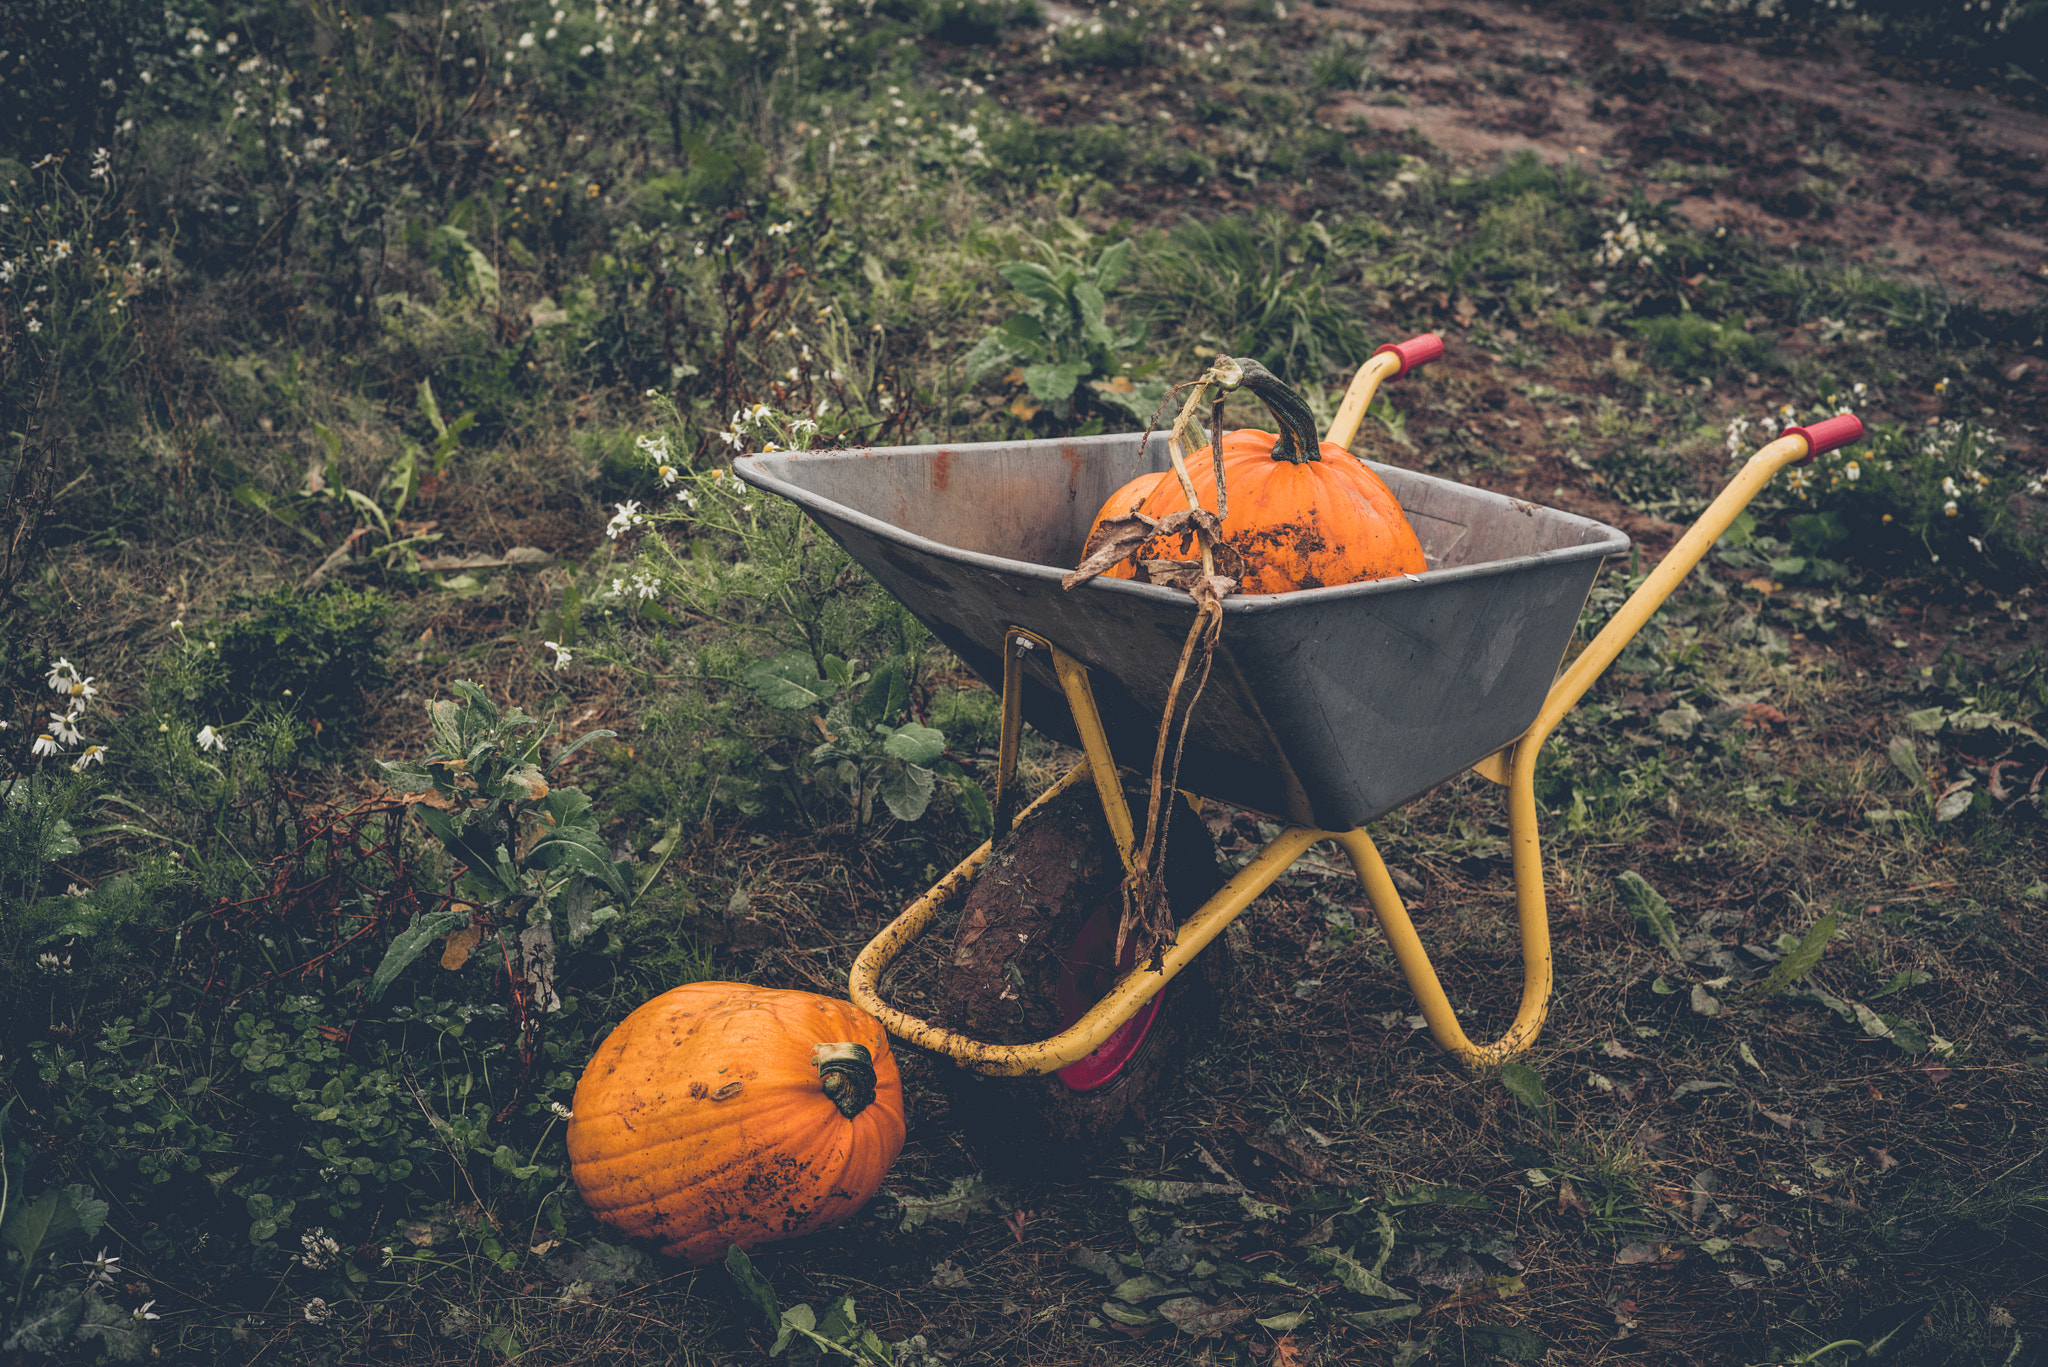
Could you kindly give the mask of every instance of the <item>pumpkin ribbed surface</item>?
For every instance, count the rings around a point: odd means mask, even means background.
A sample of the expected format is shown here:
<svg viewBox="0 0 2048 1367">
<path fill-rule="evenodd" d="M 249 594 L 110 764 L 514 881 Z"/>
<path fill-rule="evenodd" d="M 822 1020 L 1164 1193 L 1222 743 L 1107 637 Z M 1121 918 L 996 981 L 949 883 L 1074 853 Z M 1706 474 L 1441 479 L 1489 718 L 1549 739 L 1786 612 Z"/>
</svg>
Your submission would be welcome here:
<svg viewBox="0 0 2048 1367">
<path fill-rule="evenodd" d="M 1320 442 L 1318 459 L 1294 461 L 1274 457 L 1278 434 L 1250 429 L 1228 431 L 1223 442 L 1228 511 L 1222 527 L 1225 540 L 1246 559 L 1248 570 L 1239 588 L 1245 594 L 1270 594 L 1363 581 L 1426 570 L 1423 551 L 1395 496 L 1371 470 L 1342 447 Z M 1141 476 L 1111 495 L 1094 521 L 1127 514 L 1135 503 L 1147 517 L 1161 518 L 1188 506 L 1176 476 L 1171 471 Z M 1187 459 L 1190 477 L 1203 507 L 1213 512 L 1217 507 L 1214 470 L 1209 446 Z M 1142 559 L 1196 560 L 1200 553 L 1191 536 L 1177 541 L 1155 541 L 1145 548 Z M 1127 561 L 1106 572 L 1113 577 L 1132 578 L 1135 571 Z"/>
<path fill-rule="evenodd" d="M 576 1088 L 567 1139 L 574 1180 L 592 1213 L 621 1232 L 661 1242 L 664 1252 L 702 1263 L 718 1257 L 733 1243 L 744 1248 L 812 1232 L 849 1217 L 874 1194 L 905 1140 L 901 1079 L 878 1021 L 849 1003 L 807 993 L 707 981 L 676 988 L 633 1011 L 600 1046 Z M 822 1080 L 820 1063 L 831 1045 L 862 1045 L 872 1061 L 874 1096 L 849 1117 Z"/>
</svg>

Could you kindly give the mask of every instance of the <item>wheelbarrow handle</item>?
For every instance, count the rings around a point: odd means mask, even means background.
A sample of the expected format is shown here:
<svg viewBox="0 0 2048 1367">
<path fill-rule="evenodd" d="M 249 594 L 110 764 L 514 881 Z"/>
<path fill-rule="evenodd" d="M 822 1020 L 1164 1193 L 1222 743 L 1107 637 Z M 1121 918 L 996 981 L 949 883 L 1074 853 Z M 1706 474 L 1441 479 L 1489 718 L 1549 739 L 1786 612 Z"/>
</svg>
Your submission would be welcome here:
<svg viewBox="0 0 2048 1367">
<path fill-rule="evenodd" d="M 1807 441 L 1808 449 L 1804 461 L 1809 462 L 1820 454 L 1861 440 L 1866 433 L 1862 420 L 1852 413 L 1843 413 L 1834 417 L 1806 426 L 1788 426 L 1779 433 L 1780 438 L 1796 435 Z"/>
<path fill-rule="evenodd" d="M 1435 333 L 1426 333 L 1401 342 L 1381 345 L 1357 371 L 1324 438 L 1324 442 L 1348 448 L 1381 383 L 1441 357 L 1445 350 L 1443 339 Z"/>
<path fill-rule="evenodd" d="M 1580 654 L 1560 673 L 1530 729 L 1515 742 L 1472 767 L 1498 783 L 1508 783 L 1518 764 L 1532 767 L 1546 737 L 1658 610 L 1772 478 L 1782 469 L 1862 438 L 1864 425 L 1854 414 L 1846 413 L 1805 427 L 1788 427 L 1777 439 L 1758 450 Z"/>
<path fill-rule="evenodd" d="M 1389 353 L 1397 358 L 1400 364 L 1394 374 L 1399 375 L 1415 367 L 1442 358 L 1446 349 L 1440 334 L 1426 333 L 1401 342 L 1384 344 L 1373 352 L 1374 358 Z"/>
</svg>

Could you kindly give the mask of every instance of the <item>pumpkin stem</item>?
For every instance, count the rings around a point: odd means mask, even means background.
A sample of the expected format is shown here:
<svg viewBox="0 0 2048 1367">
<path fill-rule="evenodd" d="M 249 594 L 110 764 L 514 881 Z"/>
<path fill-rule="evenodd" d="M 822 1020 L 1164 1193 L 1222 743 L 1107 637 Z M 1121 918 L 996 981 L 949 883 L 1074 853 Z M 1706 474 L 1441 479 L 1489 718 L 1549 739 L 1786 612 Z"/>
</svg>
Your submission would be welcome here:
<svg viewBox="0 0 2048 1367">
<path fill-rule="evenodd" d="M 820 1043 L 813 1048 L 812 1061 L 819 1071 L 821 1089 L 847 1119 L 852 1119 L 874 1101 L 877 1087 L 877 1076 L 870 1051 L 858 1042 Z"/>
<path fill-rule="evenodd" d="M 1314 417 L 1301 395 L 1256 361 L 1245 360 L 1240 362 L 1243 374 L 1242 387 L 1250 390 L 1265 404 L 1277 426 L 1279 437 L 1272 451 L 1272 458 L 1295 463 L 1320 460 L 1320 442 Z"/>
</svg>

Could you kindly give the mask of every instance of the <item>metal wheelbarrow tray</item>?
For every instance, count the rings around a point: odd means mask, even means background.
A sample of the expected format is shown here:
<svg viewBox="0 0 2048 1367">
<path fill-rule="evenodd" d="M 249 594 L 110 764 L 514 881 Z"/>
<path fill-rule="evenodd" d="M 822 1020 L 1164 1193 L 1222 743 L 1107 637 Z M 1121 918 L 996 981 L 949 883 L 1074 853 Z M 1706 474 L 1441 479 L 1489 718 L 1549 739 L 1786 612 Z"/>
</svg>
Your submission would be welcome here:
<svg viewBox="0 0 2048 1367">
<path fill-rule="evenodd" d="M 1468 1064 L 1498 1061 L 1529 1047 L 1545 1017 L 1553 972 L 1534 779 L 1543 741 L 1770 479 L 1784 467 L 1861 438 L 1861 422 L 1846 413 L 1808 427 L 1790 427 L 1754 455 L 1582 652 L 1558 669 L 1602 561 L 1627 547 L 1625 535 L 1597 522 L 1418 473 L 1376 465 L 1418 534 L 1428 567 L 1423 574 L 1284 594 L 1225 598 L 1214 671 L 1191 721 L 1179 777 L 1182 788 L 1280 818 L 1287 825 L 1181 926 L 1153 963 L 1125 967 L 1109 992 L 1052 1038 L 1018 1046 L 983 1042 L 904 1013 L 882 996 L 881 975 L 974 878 L 993 848 L 986 843 L 888 925 L 855 960 L 848 992 L 896 1035 L 994 1078 L 1055 1074 L 1075 1093 L 1107 1085 L 1142 1043 L 1159 992 L 1314 843 L 1332 841 L 1346 852 L 1437 1043 Z M 1148 772 L 1161 712 L 1194 606 L 1181 591 L 1101 577 L 1070 593 L 1059 586 L 1099 508 L 1132 477 L 1167 469 L 1166 439 L 1123 436 L 746 456 L 733 466 L 743 480 L 796 502 L 1003 697 L 1003 737 L 996 781 L 998 833 L 1008 828 L 1021 721 L 1081 747 L 1087 757 L 1017 819 L 1079 782 L 1091 782 L 1129 868 L 1135 832 L 1118 770 Z M 1365 824 L 1468 768 L 1505 788 L 1524 973 L 1520 1005 L 1506 1033 L 1484 1046 L 1466 1037 Z M 1384 346 L 1359 371 L 1327 438 L 1345 448 L 1380 382 L 1443 352 L 1438 337 Z"/>
<path fill-rule="evenodd" d="M 1347 831 L 1392 810 L 1517 739 L 1537 714 L 1603 559 L 1627 549 L 1627 537 L 1608 525 L 1426 475 L 1375 465 L 1406 511 L 1430 566 L 1422 575 L 1274 595 L 1227 598 L 1213 674 L 1191 721 L 1179 779 L 1185 789 L 1304 826 Z M 1001 687 L 1005 629 L 1017 626 L 1053 642 L 1087 667 L 1115 759 L 1123 767 L 1145 769 L 1193 606 L 1180 590 L 1101 577 L 1069 593 L 1060 586 L 1104 500 L 1133 477 L 1169 468 L 1163 432 L 1142 452 L 1140 434 L 743 457 L 734 469 L 751 484 L 794 500 L 991 687 Z M 1079 740 L 1051 662 L 1042 651 L 1025 659 L 1023 717 L 1068 744 Z"/>
</svg>

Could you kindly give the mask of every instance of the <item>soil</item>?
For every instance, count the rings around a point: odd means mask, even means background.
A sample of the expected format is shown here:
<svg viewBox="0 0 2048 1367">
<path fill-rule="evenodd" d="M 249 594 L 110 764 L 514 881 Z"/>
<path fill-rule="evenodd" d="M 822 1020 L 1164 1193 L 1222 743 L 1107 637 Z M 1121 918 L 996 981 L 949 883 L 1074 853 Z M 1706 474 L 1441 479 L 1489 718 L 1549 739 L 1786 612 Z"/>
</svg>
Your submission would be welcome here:
<svg viewBox="0 0 2048 1367">
<path fill-rule="evenodd" d="M 1520 6 L 1469 1 L 1446 6 L 1413 0 L 1342 0 L 1309 13 L 1322 27 L 1370 39 L 1384 82 L 1406 101 L 1398 107 L 1350 94 L 1319 111 L 1321 121 L 1340 128 L 1361 117 L 1375 129 L 1414 131 L 1447 154 L 1476 165 L 1526 150 L 1551 163 L 1576 162 L 1625 193 L 1649 174 L 1679 197 L 1679 211 L 1696 226 L 1749 233 L 1776 247 L 1819 246 L 1997 308 L 2023 308 L 2041 300 L 2048 255 L 2048 113 L 2013 106 L 1977 90 L 1943 88 L 1882 71 L 1874 58 L 1847 48 L 1795 53 L 1687 39 L 1654 28 L 1598 18 L 1559 18 Z M 1820 168 L 1848 174 L 1835 189 L 1816 182 Z"/>
</svg>

